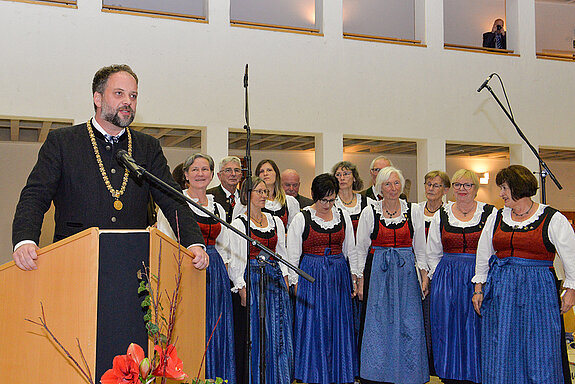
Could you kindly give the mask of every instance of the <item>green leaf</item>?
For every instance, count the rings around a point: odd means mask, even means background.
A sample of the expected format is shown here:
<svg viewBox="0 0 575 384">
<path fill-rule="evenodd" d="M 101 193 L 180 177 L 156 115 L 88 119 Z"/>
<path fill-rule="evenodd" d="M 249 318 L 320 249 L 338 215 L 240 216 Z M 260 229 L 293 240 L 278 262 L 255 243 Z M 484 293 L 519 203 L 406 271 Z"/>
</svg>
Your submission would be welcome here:
<svg viewBox="0 0 575 384">
<path fill-rule="evenodd" d="M 152 336 L 153 335 L 157 334 L 159 331 L 159 329 L 157 325 L 151 322 L 147 322 L 149 323 L 146 323 L 146 327 L 148 330 L 148 334 Z"/>
<path fill-rule="evenodd" d="M 150 296 L 146 296 L 142 302 L 141 307 L 144 308 L 150 307 L 151 303 L 151 301 Z"/>
<path fill-rule="evenodd" d="M 145 281 L 140 281 L 139 287 L 138 290 L 138 294 L 139 294 L 145 291 L 148 291 L 148 287 Z"/>
</svg>

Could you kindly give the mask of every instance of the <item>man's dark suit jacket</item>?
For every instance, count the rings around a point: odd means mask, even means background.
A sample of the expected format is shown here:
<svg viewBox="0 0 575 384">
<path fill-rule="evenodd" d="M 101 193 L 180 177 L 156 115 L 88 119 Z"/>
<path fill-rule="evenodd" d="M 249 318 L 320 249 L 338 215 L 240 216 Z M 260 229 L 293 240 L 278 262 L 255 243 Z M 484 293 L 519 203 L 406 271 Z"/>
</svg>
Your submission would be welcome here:
<svg viewBox="0 0 575 384">
<path fill-rule="evenodd" d="M 370 185 L 370 187 L 360 192 L 361 195 L 366 198 L 370 198 L 374 200 L 377 200 L 373 192 L 373 189 Z"/>
<path fill-rule="evenodd" d="M 495 39 L 496 33 L 491 32 L 487 32 L 483 34 L 483 47 L 488 48 L 496 48 L 496 41 Z M 506 49 L 506 35 L 502 35 L 501 38 L 502 49 Z"/>
<path fill-rule="evenodd" d="M 300 209 L 302 209 L 313 204 L 315 202 L 311 199 L 306 197 L 299 194 L 295 198 L 298 202 L 300 206 Z"/>
<path fill-rule="evenodd" d="M 38 243 L 44 214 L 49 208 L 53 200 L 55 207 L 55 227 L 54 242 L 94 226 L 103 229 L 144 229 L 148 226 L 147 210 L 150 194 L 169 220 L 172 227 L 175 228 L 175 214 L 177 210 L 182 245 L 203 244 L 203 237 L 188 205 L 182 200 L 177 200 L 142 180 L 137 180 L 130 175 L 125 192 L 120 198 L 124 206 L 119 212 L 113 207 L 114 199 L 106 187 L 99 169 L 85 123 L 76 126 L 54 130 L 49 133 L 39 152 L 38 159 L 21 193 L 14 217 L 12 238 L 14 246 L 22 240 L 32 240 Z M 158 140 L 146 134 L 131 130 L 133 151 L 132 156 L 136 162 L 158 177 L 180 190 L 171 175 Z M 117 144 L 112 145 L 106 142 L 101 133 L 93 129 L 103 164 L 113 187 L 119 190 L 125 170 L 115 159 L 116 152 L 120 149 L 127 150 L 127 133 L 123 134 Z"/>
<path fill-rule="evenodd" d="M 212 194 L 214 197 L 214 201 L 218 203 L 223 207 L 226 212 L 226 221 L 230 224 L 232 220 L 233 208 L 231 205 L 230 200 L 226 197 L 226 193 L 221 185 L 211 188 L 206 191 L 207 194 Z M 240 203 L 237 200 L 236 203 Z"/>
</svg>

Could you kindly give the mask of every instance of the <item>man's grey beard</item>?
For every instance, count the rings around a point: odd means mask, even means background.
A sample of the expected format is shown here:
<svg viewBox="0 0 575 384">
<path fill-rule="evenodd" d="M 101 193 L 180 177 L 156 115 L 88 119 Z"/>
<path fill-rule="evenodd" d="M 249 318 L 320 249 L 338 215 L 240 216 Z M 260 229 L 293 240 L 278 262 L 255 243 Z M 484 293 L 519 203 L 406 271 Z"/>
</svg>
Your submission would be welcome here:
<svg viewBox="0 0 575 384">
<path fill-rule="evenodd" d="M 126 120 L 122 120 L 119 116 L 118 112 L 114 112 L 116 113 L 103 113 L 102 115 L 103 119 L 109 122 L 118 127 L 124 128 L 129 126 L 133 121 L 135 116 L 136 115 L 132 112 L 130 117 Z"/>
</svg>

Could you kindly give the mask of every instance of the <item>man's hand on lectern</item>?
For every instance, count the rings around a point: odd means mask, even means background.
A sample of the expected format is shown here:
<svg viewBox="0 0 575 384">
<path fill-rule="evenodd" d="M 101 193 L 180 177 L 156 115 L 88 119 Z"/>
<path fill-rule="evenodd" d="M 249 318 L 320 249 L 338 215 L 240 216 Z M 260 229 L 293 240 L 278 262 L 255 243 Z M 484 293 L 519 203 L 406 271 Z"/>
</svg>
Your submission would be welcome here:
<svg viewBox="0 0 575 384">
<path fill-rule="evenodd" d="M 209 257 L 203 248 L 204 247 L 198 246 L 191 246 L 189 249 L 194 255 L 195 256 L 192 262 L 195 268 L 201 270 L 202 270 L 208 267 L 209 263 Z"/>
<path fill-rule="evenodd" d="M 37 245 L 29 243 L 27 243 L 20 246 L 15 250 L 13 254 L 13 258 L 16 264 L 20 269 L 28 271 L 34 270 L 38 269 L 35 261 L 38 258 L 37 251 L 39 249 Z"/>
</svg>

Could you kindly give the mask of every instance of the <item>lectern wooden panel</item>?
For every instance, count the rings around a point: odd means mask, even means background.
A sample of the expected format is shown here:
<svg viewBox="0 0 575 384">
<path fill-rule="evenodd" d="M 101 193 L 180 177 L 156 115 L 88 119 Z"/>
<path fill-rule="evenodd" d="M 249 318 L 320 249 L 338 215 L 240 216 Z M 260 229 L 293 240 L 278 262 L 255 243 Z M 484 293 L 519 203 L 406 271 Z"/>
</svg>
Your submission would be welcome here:
<svg viewBox="0 0 575 384">
<path fill-rule="evenodd" d="M 132 287 L 120 293 L 114 281 L 122 279 L 122 273 L 130 279 L 135 276 L 134 265 L 139 269 L 139 263 L 115 263 L 116 258 L 139 258 L 136 251 L 149 253 L 152 270 L 157 272 L 160 238 L 162 255 L 162 289 L 171 291 L 174 279 L 175 263 L 174 257 L 178 251 L 177 244 L 157 230 L 144 231 L 102 231 L 92 228 L 39 250 L 38 270 L 29 272 L 22 271 L 12 262 L 0 266 L 0 339 L 2 343 L 0 350 L 0 381 L 13 384 L 28 383 L 83 383 L 87 382 L 41 327 L 25 322 L 25 318 L 36 320 L 41 314 L 40 302 L 43 303 L 49 327 L 67 349 L 75 356 L 79 356 L 75 338 L 79 339 L 95 383 L 99 382 L 100 374 L 111 366 L 113 354 L 125 354 L 128 342 L 132 340 L 130 327 L 122 328 L 121 322 L 111 326 L 114 322 L 103 321 L 117 305 L 114 295 L 119 299 L 133 294 Z M 205 334 L 205 272 L 195 270 L 191 263 L 191 253 L 182 248 L 184 255 L 181 301 L 178 311 L 176 328 L 178 354 L 184 362 L 184 369 L 191 376 L 196 374 L 202 357 Z M 140 308 L 135 307 L 137 321 L 129 321 L 143 327 Z M 121 343 L 115 344 L 113 334 L 125 336 Z M 146 245 L 142 246 L 140 238 L 143 234 Z"/>
</svg>

